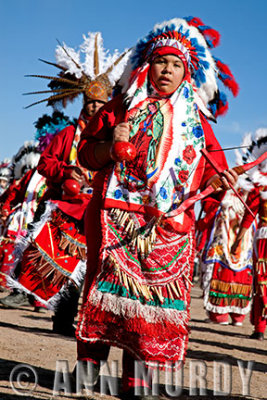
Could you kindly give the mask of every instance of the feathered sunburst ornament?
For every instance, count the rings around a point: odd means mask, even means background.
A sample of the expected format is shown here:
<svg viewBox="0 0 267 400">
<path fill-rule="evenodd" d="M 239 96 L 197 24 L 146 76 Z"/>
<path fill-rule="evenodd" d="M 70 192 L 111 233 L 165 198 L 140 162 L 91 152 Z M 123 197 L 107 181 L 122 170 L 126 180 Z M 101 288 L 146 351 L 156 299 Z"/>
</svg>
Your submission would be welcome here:
<svg viewBox="0 0 267 400">
<path fill-rule="evenodd" d="M 60 70 L 57 76 L 37 75 L 25 75 L 28 77 L 35 77 L 50 80 L 48 87 L 51 89 L 47 90 L 25 93 L 26 95 L 49 94 L 49 96 L 41 100 L 35 102 L 29 105 L 25 108 L 44 102 L 55 108 L 60 107 L 66 107 L 66 105 L 74 100 L 81 94 L 91 100 L 98 100 L 107 102 L 112 93 L 112 89 L 121 75 L 128 58 L 128 49 L 121 54 L 116 49 L 112 56 L 103 46 L 103 40 L 100 32 L 88 33 L 88 37 L 83 35 L 84 42 L 82 43 L 77 51 L 63 44 L 59 43 L 56 49 L 56 63 L 51 62 L 41 59 L 39 60 L 45 63 L 54 66 Z"/>
</svg>

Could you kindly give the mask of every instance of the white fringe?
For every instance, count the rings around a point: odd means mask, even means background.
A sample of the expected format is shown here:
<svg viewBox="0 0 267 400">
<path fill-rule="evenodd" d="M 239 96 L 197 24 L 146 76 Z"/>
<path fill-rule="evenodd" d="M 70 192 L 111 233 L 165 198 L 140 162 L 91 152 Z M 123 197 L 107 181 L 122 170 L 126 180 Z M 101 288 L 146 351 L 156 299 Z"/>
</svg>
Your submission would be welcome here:
<svg viewBox="0 0 267 400">
<path fill-rule="evenodd" d="M 10 276 L 7 276 L 7 284 L 10 289 L 17 289 L 28 294 L 33 296 L 37 300 L 41 302 L 45 306 L 49 309 L 55 311 L 57 308 L 58 304 L 64 295 L 68 283 L 64 284 L 58 293 L 57 293 L 48 300 L 45 300 L 36 294 L 37 293 L 32 292 L 19 283 L 18 281 Z M 84 261 L 80 261 L 77 265 L 70 278 L 72 280 L 76 283 L 79 288 L 83 285 L 86 269 L 86 264 Z"/>
<path fill-rule="evenodd" d="M 145 319 L 149 323 L 154 323 L 168 321 L 177 325 L 182 325 L 184 328 L 188 317 L 188 313 L 186 309 L 181 311 L 177 310 L 162 308 L 158 306 L 149 306 L 141 304 L 138 300 L 133 300 L 108 293 L 102 293 L 94 288 L 89 299 L 89 300 L 93 305 L 97 306 L 101 305 L 101 309 L 107 312 L 112 312 L 113 314 L 122 316 L 127 319 L 132 319 L 141 317 Z"/>
<path fill-rule="evenodd" d="M 52 212 L 57 208 L 57 206 L 49 201 L 46 202 L 46 207 L 45 211 L 40 220 L 34 224 L 34 228 L 30 231 L 26 237 L 20 236 L 18 236 L 15 242 L 14 250 L 13 253 L 14 257 L 14 261 L 12 269 L 14 269 L 16 266 L 21 260 L 24 252 L 28 247 L 32 241 L 32 239 L 35 239 L 38 235 L 43 227 L 45 223 L 51 219 Z"/>
<path fill-rule="evenodd" d="M 235 306 L 218 306 L 214 305 L 209 302 L 206 305 L 206 311 L 209 311 L 214 312 L 219 314 L 234 313 L 238 314 L 245 315 L 251 310 L 251 300 L 247 306 L 248 307 L 243 308 Z"/>
<path fill-rule="evenodd" d="M 14 262 L 12 267 L 12 271 L 14 271 L 17 265 L 21 261 L 24 252 L 28 247 L 31 243 L 32 239 L 36 238 L 47 221 L 51 220 L 52 212 L 57 209 L 57 205 L 47 200 L 45 211 L 40 220 L 34 224 L 34 227 L 30 234 L 26 237 L 20 236 L 16 239 L 14 251 Z M 19 290 L 27 293 L 34 296 L 37 300 L 43 303 L 48 309 L 54 310 L 62 296 L 62 293 L 66 290 L 64 285 L 57 294 L 52 297 L 47 301 L 46 301 L 34 293 L 30 291 L 23 286 L 15 279 L 10 276 L 7 279 L 7 284 L 9 288 L 13 289 L 15 288 Z M 73 272 L 69 278 L 76 283 L 77 287 L 81 287 L 84 281 L 86 270 L 86 261 L 80 260 L 77 265 Z"/>
</svg>

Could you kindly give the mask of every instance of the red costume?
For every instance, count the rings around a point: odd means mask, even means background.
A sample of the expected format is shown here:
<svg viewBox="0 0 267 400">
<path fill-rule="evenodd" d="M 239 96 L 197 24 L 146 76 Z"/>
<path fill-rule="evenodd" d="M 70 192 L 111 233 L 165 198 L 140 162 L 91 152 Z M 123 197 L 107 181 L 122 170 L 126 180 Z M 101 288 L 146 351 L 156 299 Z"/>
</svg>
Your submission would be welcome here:
<svg viewBox="0 0 267 400">
<path fill-rule="evenodd" d="M 122 94 L 115 98 L 101 109 L 82 134 L 78 153 L 79 161 L 84 167 L 97 170 L 94 180 L 94 192 L 85 214 L 85 228 L 87 244 L 87 271 L 83 303 L 76 332 L 78 343 L 78 360 L 88 360 L 98 365 L 101 359 L 106 360 L 110 345 L 123 348 L 123 386 L 129 399 L 132 387 L 145 385 L 134 374 L 134 360 L 142 360 L 146 367 L 179 368 L 185 357 L 188 340 L 188 328 L 190 308 L 190 292 L 194 260 L 195 240 L 194 229 L 195 219 L 193 205 L 182 212 L 186 205 L 186 200 L 204 188 L 215 172 L 202 156 L 202 149 L 209 151 L 221 149 L 206 118 L 213 119 L 212 112 L 222 110 L 213 67 L 209 64 L 212 59 L 204 33 L 196 28 L 200 20 L 189 20 L 175 19 L 159 25 L 132 49 L 129 61 L 118 84 Z M 138 150 L 135 160 L 113 156 L 117 142 L 122 139 L 130 142 L 129 148 L 133 146 Z M 223 152 L 218 152 L 217 160 L 222 169 L 228 168 Z M 180 71 L 168 67 L 173 62 L 182 63 Z M 211 92 L 206 92 L 205 83 Z"/>
<path fill-rule="evenodd" d="M 259 222 L 257 232 L 255 236 L 254 253 L 254 289 L 255 291 L 253 301 L 251 316 L 251 321 L 255 328 L 255 332 L 259 332 L 264 333 L 266 328 L 267 308 L 267 229 L 267 201 L 262 194 L 266 193 L 267 187 L 259 187 L 259 186 L 250 191 L 247 201 L 248 205 L 255 215 L 259 217 Z M 242 221 L 241 226 L 247 229 L 250 227 L 253 222 L 253 218 L 247 210 Z"/>
<path fill-rule="evenodd" d="M 167 359 L 173 360 L 178 356 L 180 360 L 184 357 L 187 340 L 187 333 L 188 316 L 183 330 L 177 326 L 177 333 L 172 332 L 174 327 L 166 322 L 166 327 L 161 332 L 162 326 L 157 324 L 146 324 L 143 318 L 137 322 L 130 320 L 128 325 L 123 323 L 123 319 L 113 319 L 112 315 L 106 314 L 98 308 L 90 307 L 88 299 L 94 290 L 96 270 L 99 265 L 100 250 L 103 245 L 103 235 L 109 234 L 106 230 L 102 212 L 104 205 L 103 201 L 107 188 L 108 179 L 113 167 L 113 162 L 95 174 L 93 197 L 88 206 L 85 216 L 85 228 L 87 243 L 87 272 L 84 291 L 83 321 L 79 326 L 77 331 L 78 347 L 78 359 L 94 361 L 107 358 L 109 345 L 114 345 L 128 350 L 124 354 L 124 365 L 127 369 L 128 381 L 124 382 L 125 388 L 134 385 L 134 369 L 129 366 L 133 365 L 131 357 L 144 359 L 148 361 L 159 360 L 162 364 Z M 121 96 L 118 96 L 101 109 L 82 134 L 79 149 L 79 159 L 82 165 L 90 169 L 100 168 L 95 157 L 95 147 L 99 141 L 107 141 L 111 139 L 113 128 L 124 119 L 124 109 Z M 214 175 L 214 171 L 202 157 L 194 173 L 193 188 L 204 187 L 206 182 Z M 220 147 L 205 117 L 200 114 L 207 149 L 211 150 Z M 176 236 L 179 232 L 192 231 L 194 223 L 194 212 L 191 208 L 184 219 L 184 225 L 177 224 L 177 230 L 171 228 L 172 222 L 164 234 L 170 230 Z M 191 278 L 194 256 L 194 244 L 191 240 L 181 262 L 187 260 L 190 264 L 189 280 Z M 165 340 L 172 341 L 172 345 L 167 355 L 161 356 L 157 346 L 164 347 Z M 225 169 L 227 165 L 223 152 L 218 152 L 218 163 Z M 189 291 L 188 283 L 184 282 L 186 289 L 185 300 L 189 305 Z M 162 252 L 158 256 L 158 263 L 168 262 L 164 258 Z M 150 346 L 151 335 L 155 336 Z M 163 289 L 163 296 L 169 296 Z M 94 341 L 100 340 L 99 344 Z M 174 244 L 173 249 L 177 249 Z M 194 188 L 191 193 L 194 194 Z M 125 329 L 127 334 L 123 333 Z"/>
<path fill-rule="evenodd" d="M 60 185 L 70 176 L 70 172 L 76 166 L 70 164 L 70 156 L 75 137 L 76 130 L 74 126 L 68 126 L 55 136 L 52 141 L 42 154 L 37 168 L 38 172 L 46 178 L 48 189 L 37 212 L 36 222 L 30 235 L 29 245 L 23 252 L 21 263 L 21 270 L 18 281 L 23 290 L 28 291 L 47 306 L 55 307 L 59 299 L 56 295 L 71 278 L 78 286 L 83 282 L 85 253 L 86 254 L 85 238 L 81 230 L 79 222 L 82 218 L 90 197 L 91 196 L 83 192 L 75 196 L 65 196 Z M 85 123 L 80 119 L 78 129 Z M 46 211 L 46 218 L 41 216 Z M 42 221 L 38 221 L 42 217 Z"/>
<path fill-rule="evenodd" d="M 25 237 L 27 233 L 28 226 L 33 220 L 38 203 L 41 199 L 46 189 L 45 183 L 41 176 L 36 173 L 36 168 L 30 170 L 19 180 L 13 182 L 5 192 L 5 201 L 1 208 L 2 215 L 8 215 L 5 226 L 4 237 L 1 244 L 0 259 L 0 284 L 6 287 L 6 278 L 9 277 L 14 267 L 14 255 L 13 253 L 16 239 L 20 236 Z M 29 186 L 29 184 L 34 182 L 32 181 L 33 175 L 35 183 L 34 188 Z M 37 190 L 32 198 L 33 189 L 37 189 Z"/>
<path fill-rule="evenodd" d="M 226 192 L 226 194 L 218 210 L 202 256 L 202 272 L 203 274 L 202 285 L 204 293 L 204 306 L 210 319 L 214 322 L 224 324 L 228 324 L 228 316 L 230 315 L 234 325 L 241 326 L 246 314 L 250 311 L 251 306 L 252 286 L 252 255 L 253 235 L 256 227 L 252 226 L 247 232 L 240 245 L 240 252 L 234 259 L 231 253 L 231 248 L 236 238 L 237 230 L 244 214 L 244 207 L 233 191 Z M 240 191 L 240 195 L 244 198 L 247 196 Z"/>
</svg>

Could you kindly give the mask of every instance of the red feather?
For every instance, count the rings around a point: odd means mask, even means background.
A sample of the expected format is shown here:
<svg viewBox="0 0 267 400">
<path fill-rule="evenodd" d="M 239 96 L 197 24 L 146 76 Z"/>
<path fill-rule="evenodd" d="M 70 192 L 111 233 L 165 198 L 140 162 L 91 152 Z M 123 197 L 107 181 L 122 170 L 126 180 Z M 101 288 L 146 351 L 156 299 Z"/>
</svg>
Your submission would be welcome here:
<svg viewBox="0 0 267 400">
<path fill-rule="evenodd" d="M 203 26 L 204 24 L 200 18 L 195 17 L 193 18 L 189 21 L 187 21 L 189 25 L 191 25 L 197 27 L 202 25 Z"/>
<path fill-rule="evenodd" d="M 215 114 L 215 118 L 216 118 L 220 115 L 225 115 L 227 113 L 228 109 L 228 102 L 225 104 L 224 105 L 220 102 L 217 109 Z"/>
<path fill-rule="evenodd" d="M 219 70 L 223 73 L 231 76 L 232 78 L 233 76 L 233 75 L 229 67 L 220 60 L 217 59 L 216 62 L 216 64 Z"/>
<path fill-rule="evenodd" d="M 232 94 L 236 97 L 238 95 L 239 91 L 239 86 L 233 77 L 231 79 L 231 77 L 228 79 L 222 79 L 223 82 L 225 86 L 229 88 L 230 91 L 231 89 Z M 220 76 L 219 74 L 219 77 L 221 80 Z"/>
<path fill-rule="evenodd" d="M 149 65 L 140 73 L 139 73 L 137 81 L 138 88 L 142 87 L 142 86 L 144 83 L 147 76 L 148 71 L 149 67 Z"/>
<path fill-rule="evenodd" d="M 214 47 L 218 46 L 220 42 L 220 33 L 217 31 L 211 28 L 210 28 L 203 31 L 202 32 L 204 35 L 205 36 L 209 37 Z"/>
</svg>

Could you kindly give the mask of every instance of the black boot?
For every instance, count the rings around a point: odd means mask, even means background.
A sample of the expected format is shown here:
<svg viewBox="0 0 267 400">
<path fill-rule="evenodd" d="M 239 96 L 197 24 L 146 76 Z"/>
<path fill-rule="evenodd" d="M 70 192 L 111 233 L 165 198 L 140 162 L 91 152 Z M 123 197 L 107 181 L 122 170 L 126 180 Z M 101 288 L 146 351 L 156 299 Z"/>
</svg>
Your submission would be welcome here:
<svg viewBox="0 0 267 400">
<path fill-rule="evenodd" d="M 75 337 L 75 331 L 74 320 L 77 313 L 78 307 L 78 303 L 80 294 L 80 290 L 75 286 L 73 284 L 69 284 L 65 291 L 62 295 L 57 305 L 56 309 L 55 314 L 52 318 L 53 322 L 53 332 L 66 336 Z"/>
<path fill-rule="evenodd" d="M 249 337 L 252 339 L 254 339 L 262 341 L 264 340 L 264 334 L 261 332 L 255 332 Z"/>
</svg>

